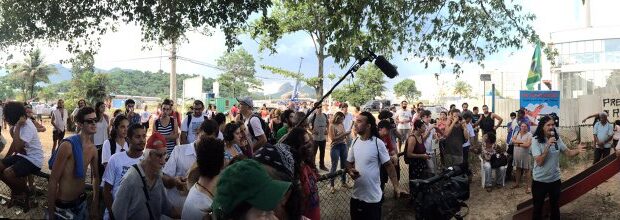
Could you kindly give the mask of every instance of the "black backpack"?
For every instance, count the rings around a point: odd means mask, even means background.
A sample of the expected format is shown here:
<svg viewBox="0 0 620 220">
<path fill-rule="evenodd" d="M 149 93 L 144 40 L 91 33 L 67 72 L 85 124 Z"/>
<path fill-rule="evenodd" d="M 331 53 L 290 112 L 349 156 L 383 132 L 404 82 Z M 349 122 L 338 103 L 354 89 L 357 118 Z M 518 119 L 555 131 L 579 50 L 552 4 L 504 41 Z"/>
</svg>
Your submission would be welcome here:
<svg viewBox="0 0 620 220">
<path fill-rule="evenodd" d="M 114 139 L 109 139 L 108 142 L 109 140 L 110 147 L 110 151 L 111 155 L 115 154 L 116 152 L 117 143 L 116 142 Z"/>
<path fill-rule="evenodd" d="M 312 117 L 310 125 L 313 129 L 314 127 L 315 120 L 316 118 L 316 114 L 313 114 Z M 327 123 L 326 127 L 329 127 L 329 118 L 327 114 L 323 113 L 321 114 L 323 114 L 325 118 Z"/>
<path fill-rule="evenodd" d="M 188 130 L 189 130 L 191 123 L 192 117 L 193 119 L 192 112 L 188 112 L 187 115 L 187 124 Z M 203 114 L 204 121 L 208 120 L 208 117 Z"/>
<path fill-rule="evenodd" d="M 277 142 L 274 137 L 271 130 L 266 122 L 257 114 L 252 114 L 250 117 L 250 121 L 252 117 L 254 117 L 258 118 L 261 124 L 261 127 L 266 137 L 268 143 L 270 144 L 274 144 Z M 247 126 L 252 138 L 255 140 L 258 139 L 255 137 L 255 133 L 251 125 L 251 123 L 250 122 L 248 126 Z M 242 114 L 239 120 L 244 121 L 243 116 Z"/>
</svg>

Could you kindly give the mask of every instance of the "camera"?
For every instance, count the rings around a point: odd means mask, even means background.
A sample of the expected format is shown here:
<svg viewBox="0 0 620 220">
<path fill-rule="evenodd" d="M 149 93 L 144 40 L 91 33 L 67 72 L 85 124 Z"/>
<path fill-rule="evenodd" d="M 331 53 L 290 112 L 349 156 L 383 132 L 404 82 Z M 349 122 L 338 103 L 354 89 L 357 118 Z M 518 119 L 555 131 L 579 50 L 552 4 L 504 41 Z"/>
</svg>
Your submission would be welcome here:
<svg viewBox="0 0 620 220">
<path fill-rule="evenodd" d="M 457 166 L 453 167 L 449 167 L 440 174 L 434 176 L 427 179 L 417 179 L 410 182 L 416 190 L 412 194 L 411 201 L 416 212 L 416 219 L 450 219 L 454 218 L 458 219 L 462 219 L 468 214 L 469 210 L 468 206 L 464 201 L 468 200 L 470 195 L 469 184 L 469 179 L 465 172 L 464 173 L 460 167 Z M 460 210 L 464 207 L 467 208 L 467 213 L 462 214 Z"/>
<path fill-rule="evenodd" d="M 431 119 L 430 122 L 432 124 L 436 124 L 437 121 L 435 119 Z"/>
</svg>

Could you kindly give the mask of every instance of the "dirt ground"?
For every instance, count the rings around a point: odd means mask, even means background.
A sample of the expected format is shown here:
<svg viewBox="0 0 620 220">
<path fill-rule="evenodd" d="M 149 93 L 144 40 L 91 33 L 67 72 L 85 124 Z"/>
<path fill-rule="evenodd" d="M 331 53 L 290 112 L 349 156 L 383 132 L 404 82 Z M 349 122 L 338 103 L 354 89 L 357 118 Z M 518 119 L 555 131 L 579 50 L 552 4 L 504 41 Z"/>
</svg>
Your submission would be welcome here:
<svg viewBox="0 0 620 220">
<path fill-rule="evenodd" d="M 482 188 L 478 161 L 472 161 L 470 165 L 474 171 L 470 188 L 471 195 L 467 203 L 470 208 L 466 219 L 500 219 L 505 218 L 516 209 L 517 204 L 530 198 L 532 194 L 525 194 L 524 188 L 510 189 L 514 182 L 507 182 L 505 187 L 488 192 Z M 616 175 L 607 181 L 575 201 L 561 208 L 562 219 L 617 219 L 620 212 L 618 201 L 620 201 L 620 175 Z M 383 209 L 385 219 L 413 219 L 413 213 L 405 200 L 393 200 L 390 186 L 386 192 L 386 202 Z M 39 207 L 27 213 L 22 213 L 21 209 L 15 208 L 7 209 L 3 205 L 0 209 L 0 218 L 27 219 L 40 219 L 44 217 L 43 207 L 45 203 L 45 195 L 38 196 Z M 48 131 L 39 134 L 45 153 L 45 162 L 51 156 L 51 127 L 49 119 L 43 119 Z M 590 163 L 590 159 L 582 157 L 579 163 L 569 168 L 563 168 L 561 179 L 565 180 L 585 169 Z M 328 204 L 337 206 L 343 204 L 329 204 L 323 196 L 329 196 L 330 194 L 322 191 L 327 191 L 328 184 L 320 184 L 322 209 L 331 208 L 324 206 Z M 331 164 L 329 147 L 326 148 L 325 162 L 329 169 Z M 11 140 L 8 134 L 8 130 L 3 129 L 2 134 L 10 144 Z M 39 179 L 37 185 L 44 189 L 46 184 Z M 0 183 L 0 194 L 7 187 Z M 42 171 L 49 172 L 46 162 Z M 401 180 L 401 185 L 405 186 L 407 180 Z M 406 173 L 405 165 L 401 165 L 404 169 L 400 173 Z M 0 153 L 0 157 L 4 157 L 5 150 Z M 343 199 L 346 203 L 348 208 L 348 197 Z M 0 199 L 0 205 L 6 202 Z M 339 219 L 349 215 L 340 215 Z M 334 219 L 327 216 L 323 219 Z M 66 136 L 73 135 L 68 132 Z M 321 170 L 322 174 L 327 173 Z"/>
</svg>

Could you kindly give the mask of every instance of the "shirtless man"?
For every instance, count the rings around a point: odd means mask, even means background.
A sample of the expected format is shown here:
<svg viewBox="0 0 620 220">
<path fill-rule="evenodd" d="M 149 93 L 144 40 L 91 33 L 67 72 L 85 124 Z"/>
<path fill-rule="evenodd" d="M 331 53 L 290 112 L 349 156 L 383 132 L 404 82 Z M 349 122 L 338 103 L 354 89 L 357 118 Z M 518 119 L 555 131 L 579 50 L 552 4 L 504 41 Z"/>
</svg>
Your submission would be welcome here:
<svg viewBox="0 0 620 220">
<path fill-rule="evenodd" d="M 95 110 L 90 107 L 84 107 L 77 112 L 76 119 L 76 123 L 80 128 L 80 133 L 64 140 L 53 157 L 50 162 L 51 172 L 48 188 L 48 211 L 49 219 L 54 219 L 58 217 L 66 219 L 84 219 L 88 218 L 88 211 L 86 210 L 85 175 L 89 165 L 92 171 L 91 177 L 99 177 L 97 151 L 91 137 L 96 131 L 96 117 Z M 96 219 L 98 203 L 99 187 L 93 187 L 93 199 L 90 212 L 91 218 Z M 94 178 L 92 181 L 94 186 L 99 186 L 98 179 Z M 81 154 L 81 158 L 76 158 L 73 154 Z M 77 167 L 75 163 L 81 163 Z"/>
</svg>

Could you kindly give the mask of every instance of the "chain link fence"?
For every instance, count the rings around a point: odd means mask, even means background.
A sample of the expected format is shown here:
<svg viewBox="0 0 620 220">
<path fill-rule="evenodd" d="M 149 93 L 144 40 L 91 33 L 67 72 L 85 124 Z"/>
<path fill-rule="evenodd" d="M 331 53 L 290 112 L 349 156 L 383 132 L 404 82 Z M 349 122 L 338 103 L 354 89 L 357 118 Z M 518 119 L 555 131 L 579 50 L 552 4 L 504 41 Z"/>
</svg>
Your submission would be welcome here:
<svg viewBox="0 0 620 220">
<path fill-rule="evenodd" d="M 352 189 L 345 187 L 341 184 L 340 177 L 347 174 L 342 170 L 339 170 L 332 174 L 322 175 L 319 179 L 318 183 L 321 212 L 322 219 L 349 219 L 349 204 L 352 192 Z M 41 170 L 43 171 L 33 176 L 33 185 L 37 188 L 34 198 L 40 206 L 27 213 L 20 212 L 20 209 L 15 207 L 10 209 L 4 208 L 0 209 L 0 218 L 39 219 L 44 218 L 43 207 L 46 206 L 47 181 L 49 177 L 48 170 Z M 581 125 L 577 126 L 558 127 L 557 129 L 559 134 L 566 144 L 570 146 L 580 142 L 591 142 L 593 129 L 591 125 Z M 399 183 L 402 188 L 408 191 L 408 165 L 404 163 L 403 157 L 401 155 L 399 164 L 400 168 L 400 179 Z M 0 181 L 0 204 L 5 204 L 10 196 L 10 190 L 7 185 Z M 395 201 L 393 193 L 394 191 L 390 182 L 387 182 L 385 192 L 385 202 L 408 203 L 401 200 Z M 497 129 L 498 141 L 505 144 L 508 129 L 504 126 Z M 92 189 L 91 183 L 90 172 L 87 172 L 87 189 Z M 335 179 L 335 192 L 332 193 L 330 186 L 330 179 Z M 476 162 L 470 158 L 470 167 L 474 168 L 478 166 L 472 164 Z M 347 180 L 348 184 L 353 185 L 353 181 L 347 175 Z M 405 216 L 395 216 L 394 219 L 401 219 Z M 440 164 L 438 159 L 435 164 Z M 412 210 L 403 210 L 407 212 Z M 386 210 L 383 211 L 385 216 Z"/>
</svg>

